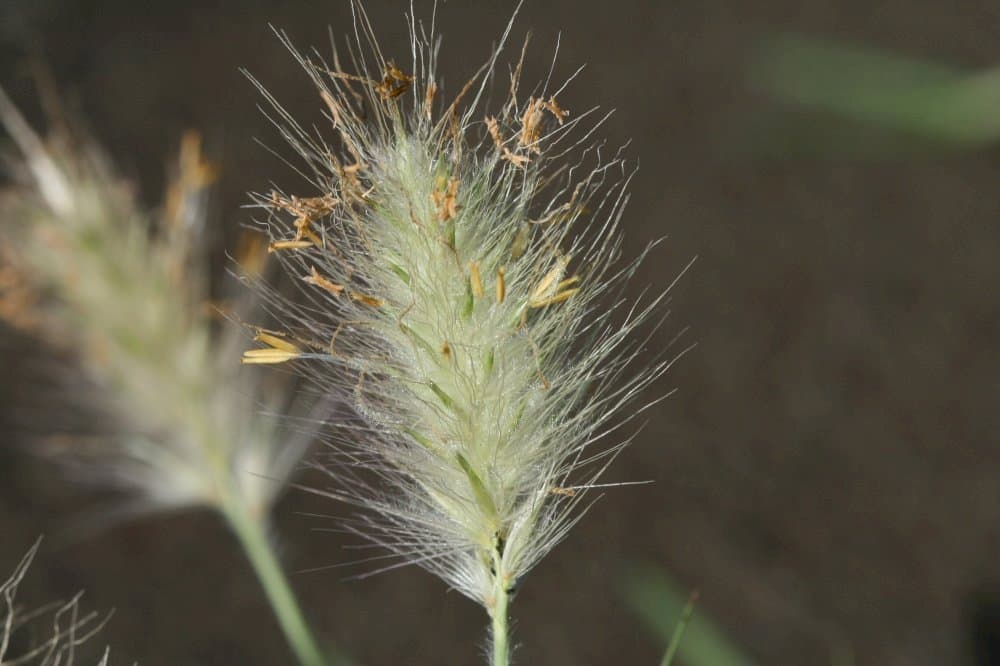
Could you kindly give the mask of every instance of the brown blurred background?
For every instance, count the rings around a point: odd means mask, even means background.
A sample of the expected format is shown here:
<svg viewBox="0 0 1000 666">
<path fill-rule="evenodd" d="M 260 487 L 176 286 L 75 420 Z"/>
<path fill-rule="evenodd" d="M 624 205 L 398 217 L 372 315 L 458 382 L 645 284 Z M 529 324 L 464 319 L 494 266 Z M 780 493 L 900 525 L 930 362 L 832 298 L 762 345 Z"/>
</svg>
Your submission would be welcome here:
<svg viewBox="0 0 1000 666">
<path fill-rule="evenodd" d="M 761 665 L 829 664 L 849 652 L 857 665 L 988 664 L 973 641 L 996 629 L 989 618 L 1000 598 L 1000 392 L 1000 308 L 1000 153 L 990 145 L 964 150 L 829 151 L 858 134 L 815 118 L 825 148 L 815 148 L 776 117 L 772 102 L 745 85 L 746 65 L 766 31 L 780 29 L 863 43 L 975 69 L 1000 62 L 1000 6 L 985 2 L 822 1 L 750 3 L 555 0 L 528 2 L 516 24 L 515 42 L 530 28 L 532 73 L 543 73 L 560 30 L 562 41 L 557 74 L 589 65 L 560 101 L 574 111 L 596 104 L 617 109 L 603 130 L 612 145 L 633 138 L 630 154 L 641 162 L 626 219 L 629 253 L 666 234 L 634 286 L 665 285 L 696 255 L 700 258 L 674 289 L 674 313 L 653 343 L 664 346 L 686 325 L 696 346 L 657 388 L 678 388 L 613 468 L 608 480 L 656 479 L 655 485 L 613 490 L 527 580 L 514 607 L 520 664 L 653 664 L 662 650 L 620 598 L 621 577 L 629 561 L 661 564 L 685 588 L 699 588 L 704 612 Z M 298 182 L 254 137 L 280 149 L 279 136 L 257 110 L 258 96 L 237 69 L 247 67 L 298 117 L 312 117 L 320 100 L 267 24 L 286 28 L 295 43 L 329 52 L 328 26 L 338 38 L 350 30 L 347 2 L 4 0 L 0 7 L 0 85 L 39 120 L 28 56 L 43 57 L 70 102 L 151 204 L 160 199 L 166 163 L 184 129 L 200 129 L 223 172 L 215 205 L 228 230 L 249 219 L 244 191 Z M 16 451 L 23 409 L 61 418 L 57 403 L 47 401 L 35 344 L 0 328 L 0 572 L 7 572 L 39 533 L 50 537 L 20 594 L 26 604 L 86 589 L 87 607 L 117 611 L 97 643 L 109 643 L 116 664 L 285 664 L 291 658 L 242 554 L 212 515 L 184 514 L 148 519 L 68 544 L 57 538 L 73 512 L 101 498 L 66 484 Z M 481 662 L 486 614 L 427 574 L 413 568 L 346 583 L 343 569 L 301 574 L 292 579 L 315 626 L 364 664 L 461 664 Z M 452 92 L 484 57 L 511 13 L 510 2 L 440 3 L 444 86 Z M 349 561 L 342 536 L 313 530 L 330 523 L 298 512 L 337 513 L 340 507 L 294 492 L 278 508 L 279 530 L 287 565 L 298 570 Z M 367 3 L 384 47 L 406 59 L 404 3 Z M 219 233 L 219 265 L 230 233 Z"/>
</svg>

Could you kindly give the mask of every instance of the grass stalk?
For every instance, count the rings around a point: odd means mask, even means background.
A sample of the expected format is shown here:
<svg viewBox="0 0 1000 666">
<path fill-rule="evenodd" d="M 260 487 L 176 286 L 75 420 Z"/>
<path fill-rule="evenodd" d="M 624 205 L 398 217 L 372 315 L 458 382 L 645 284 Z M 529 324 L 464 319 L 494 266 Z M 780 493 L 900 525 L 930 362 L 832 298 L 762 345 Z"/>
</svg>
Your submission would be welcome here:
<svg viewBox="0 0 1000 666">
<path fill-rule="evenodd" d="M 245 504 L 238 501 L 230 501 L 223 511 L 224 515 L 246 554 L 269 601 L 278 622 L 301 666 L 325 666 L 329 663 L 341 663 L 341 660 L 328 659 L 317 643 L 310 629 L 267 535 L 266 518 L 254 515 Z"/>
<path fill-rule="evenodd" d="M 492 653 L 491 666 L 507 666 L 510 662 L 508 617 L 509 596 L 508 585 L 501 570 L 502 560 L 499 552 L 495 551 L 493 556 L 494 580 L 494 586 L 493 605 L 490 612 L 492 621 L 491 632 Z"/>
</svg>

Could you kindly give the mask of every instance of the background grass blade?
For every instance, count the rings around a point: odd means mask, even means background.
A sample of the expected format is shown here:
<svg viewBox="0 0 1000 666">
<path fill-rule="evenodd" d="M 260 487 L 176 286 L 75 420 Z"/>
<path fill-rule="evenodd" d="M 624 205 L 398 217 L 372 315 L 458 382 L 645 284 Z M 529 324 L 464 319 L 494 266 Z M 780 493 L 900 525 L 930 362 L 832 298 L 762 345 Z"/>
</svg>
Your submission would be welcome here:
<svg viewBox="0 0 1000 666">
<path fill-rule="evenodd" d="M 738 648 L 701 612 L 693 614 L 693 599 L 683 591 L 660 569 L 649 565 L 637 565 L 628 572 L 623 588 L 627 602 L 649 630 L 667 646 L 662 664 L 670 664 L 678 657 L 685 666 L 751 666 L 754 662 Z"/>
</svg>

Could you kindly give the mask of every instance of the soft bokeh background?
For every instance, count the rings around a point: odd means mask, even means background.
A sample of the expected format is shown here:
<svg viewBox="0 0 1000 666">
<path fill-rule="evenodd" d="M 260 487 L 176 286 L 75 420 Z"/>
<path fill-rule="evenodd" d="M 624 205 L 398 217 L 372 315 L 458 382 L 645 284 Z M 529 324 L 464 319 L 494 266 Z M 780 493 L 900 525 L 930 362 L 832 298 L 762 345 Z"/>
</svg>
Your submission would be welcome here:
<svg viewBox="0 0 1000 666">
<path fill-rule="evenodd" d="M 659 564 L 681 587 L 701 590 L 699 609 L 759 664 L 927 665 L 986 662 L 972 640 L 995 629 L 1000 586 L 1000 455 L 997 431 L 1000 316 L 1000 153 L 988 141 L 959 147 L 917 141 L 787 106 L 748 85 L 748 65 L 772 31 L 782 30 L 886 49 L 974 71 L 1000 62 L 1000 10 L 994 4 L 843 0 L 757 3 L 557 0 L 527 4 L 514 35 L 533 30 L 530 75 L 545 72 L 557 34 L 563 34 L 557 74 L 589 65 L 559 102 L 577 112 L 595 104 L 618 109 L 603 129 L 612 145 L 633 138 L 630 154 L 641 162 L 627 215 L 628 251 L 668 235 L 634 285 L 669 283 L 695 254 L 700 258 L 674 290 L 674 314 L 654 343 L 666 344 L 686 325 L 697 348 L 676 365 L 659 389 L 678 388 L 613 468 L 609 480 L 656 479 L 656 484 L 610 491 L 563 545 L 529 577 L 514 606 L 520 664 L 655 663 L 663 647 L 633 616 L 619 591 L 629 561 Z M 219 231 L 219 266 L 232 229 L 249 218 L 244 191 L 276 181 L 295 189 L 297 177 L 253 139 L 281 148 L 277 135 L 257 110 L 258 97 L 237 68 L 249 68 L 297 117 L 314 118 L 320 100 L 267 24 L 287 28 L 295 43 L 329 52 L 328 26 L 338 38 L 350 30 L 347 2 L 52 0 L 4 0 L 0 7 L 0 83 L 38 120 L 29 56 L 42 57 L 70 102 L 149 202 L 159 201 L 166 163 L 183 129 L 200 129 L 223 172 L 215 205 L 228 231 Z M 20 598 L 38 602 L 84 588 L 91 607 L 117 610 L 101 639 L 112 645 L 115 664 L 283 664 L 291 659 L 246 562 L 212 515 L 181 514 L 145 520 L 71 543 L 59 539 L 71 515 L 101 498 L 66 485 L 15 450 L 25 438 L 15 425 L 37 419 L 58 424 L 69 418 L 45 381 L 52 359 L 32 341 L 0 328 L 0 569 L 9 571 L 39 533 L 50 536 Z M 365 664 L 466 664 L 481 658 L 486 618 L 479 609 L 416 568 L 345 584 L 342 569 L 296 575 L 293 580 L 315 625 Z M 444 87 L 452 92 L 484 57 L 512 11 L 510 2 L 440 3 Z M 328 503 L 294 492 L 277 509 L 284 554 L 294 570 L 340 563 L 354 558 L 340 535 L 314 531 L 330 523 L 299 512 L 337 513 Z M 404 3 L 367 3 L 384 47 L 406 61 Z"/>
</svg>

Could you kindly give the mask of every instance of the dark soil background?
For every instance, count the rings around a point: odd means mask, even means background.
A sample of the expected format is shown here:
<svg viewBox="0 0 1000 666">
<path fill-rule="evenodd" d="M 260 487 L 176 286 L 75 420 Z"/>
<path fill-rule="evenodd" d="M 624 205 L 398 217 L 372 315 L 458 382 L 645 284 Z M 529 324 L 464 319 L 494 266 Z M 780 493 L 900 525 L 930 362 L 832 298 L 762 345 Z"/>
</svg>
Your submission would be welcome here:
<svg viewBox="0 0 1000 666">
<path fill-rule="evenodd" d="M 518 21 L 515 40 L 533 30 L 532 73 L 544 72 L 560 30 L 562 45 L 557 71 L 567 76 L 581 62 L 589 67 L 559 101 L 575 111 L 597 104 L 618 109 L 603 130 L 612 145 L 633 138 L 630 154 L 641 162 L 625 221 L 632 254 L 653 238 L 668 235 L 634 285 L 666 285 L 696 255 L 700 258 L 674 289 L 674 314 L 654 343 L 665 345 L 686 325 L 696 346 L 658 387 L 680 390 L 652 414 L 647 427 L 614 467 L 608 480 L 655 479 L 654 485 L 613 490 L 527 580 L 514 605 L 520 664 L 653 664 L 662 649 L 641 627 L 618 593 L 627 561 L 660 563 L 685 587 L 701 590 L 700 608 L 761 664 L 827 664 L 848 646 L 858 665 L 925 665 L 989 663 L 975 652 L 973 636 L 988 633 L 1000 583 L 999 287 L 1000 283 L 1000 155 L 995 148 L 966 151 L 917 150 L 862 157 L 803 149 L 774 121 L 772 104 L 745 86 L 745 65 L 766 30 L 786 29 L 877 46 L 971 68 L 1000 63 L 1000 8 L 995 4 L 853 0 L 750 3 L 556 0 L 529 2 Z M 252 139 L 279 146 L 281 140 L 256 108 L 259 97 L 237 69 L 246 66 L 298 117 L 311 117 L 321 102 L 267 24 L 285 27 L 297 44 L 328 49 L 327 26 L 339 37 L 350 30 L 347 2 L 54 0 L 1 0 L 0 83 L 38 120 L 28 55 L 43 56 L 67 98 L 150 203 L 159 201 L 167 161 L 183 129 L 199 128 L 223 171 L 216 207 L 231 229 L 249 218 L 244 191 L 294 181 L 293 173 Z M 16 410 L 34 408 L 59 421 L 62 409 L 26 381 L 38 368 L 34 343 L 1 330 L 3 383 L 0 407 L 0 571 L 7 572 L 39 534 L 50 535 L 20 597 L 31 604 L 84 589 L 88 607 L 117 610 L 98 642 L 111 644 L 115 664 L 287 664 L 291 658 L 237 545 L 210 514 L 181 514 L 152 518 L 66 545 L 56 537 L 71 515 L 96 500 L 17 452 Z M 422 570 L 406 569 L 355 582 L 343 582 L 341 569 L 295 575 L 294 582 L 316 626 L 364 664 L 464 664 L 481 662 L 486 616 Z M 452 93 L 483 58 L 510 15 L 510 2 L 442 3 L 438 10 L 445 88 Z M 321 500 L 293 493 L 277 509 L 285 560 L 294 570 L 348 561 L 341 536 L 313 531 L 327 523 L 298 512 L 335 512 Z M 404 4 L 368 2 L 384 48 L 406 60 Z M 816 118 L 815 133 L 840 146 L 839 136 Z"/>
</svg>

